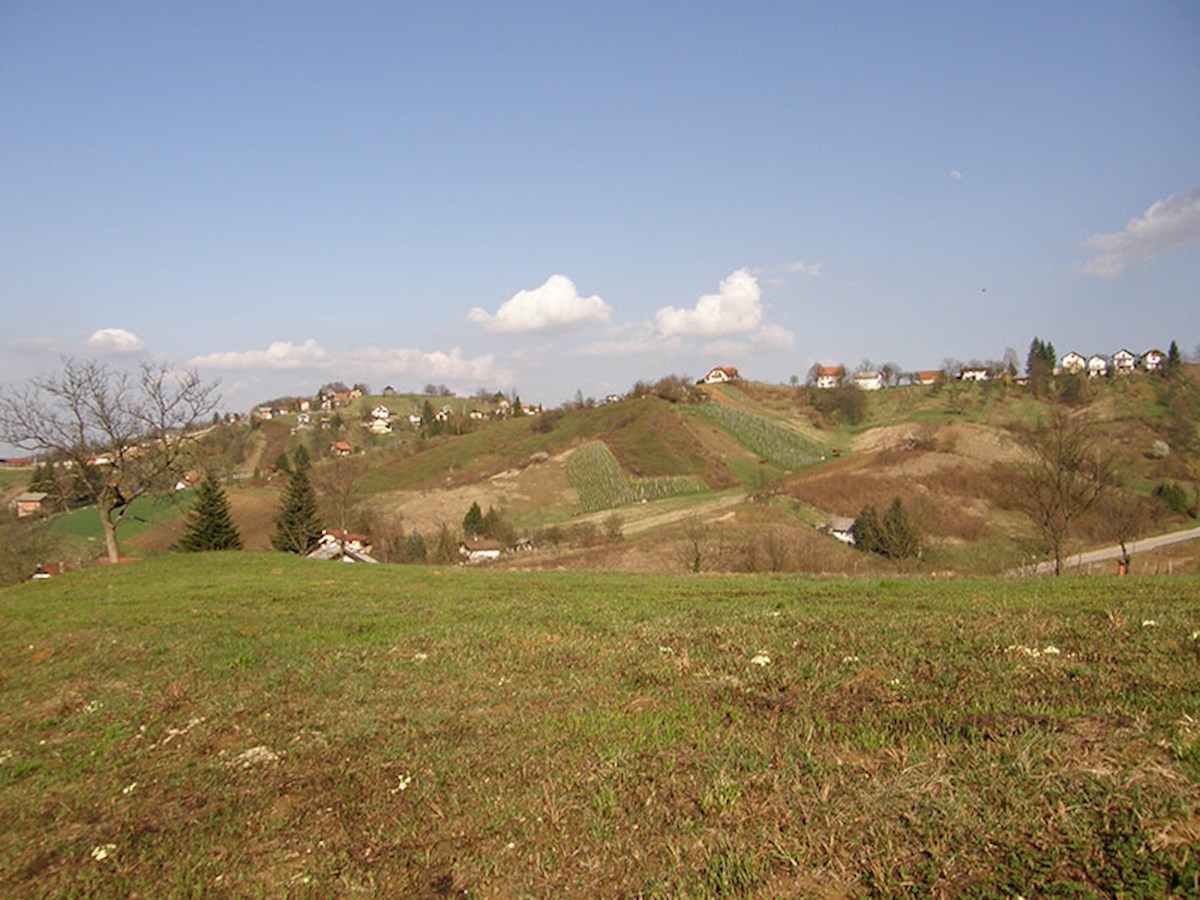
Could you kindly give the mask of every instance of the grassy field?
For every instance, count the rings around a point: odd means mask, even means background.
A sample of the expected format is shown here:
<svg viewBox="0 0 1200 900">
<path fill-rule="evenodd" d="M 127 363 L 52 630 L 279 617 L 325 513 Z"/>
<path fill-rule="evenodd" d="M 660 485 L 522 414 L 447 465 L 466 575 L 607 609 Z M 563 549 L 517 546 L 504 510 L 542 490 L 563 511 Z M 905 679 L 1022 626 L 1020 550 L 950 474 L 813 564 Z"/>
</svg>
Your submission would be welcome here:
<svg viewBox="0 0 1200 900">
<path fill-rule="evenodd" d="M 126 539 L 142 534 L 160 524 L 177 519 L 187 511 L 195 492 L 189 489 L 162 496 L 145 496 L 131 502 L 117 529 L 118 539 Z M 103 540 L 103 530 L 96 506 L 88 506 L 54 517 L 49 526 L 52 532 L 99 541 Z"/>
<path fill-rule="evenodd" d="M 652 577 L 339 566 L 271 554 L 167 557 L 0 590 L 0 894 L 7 896 L 325 896 L 363 892 L 386 896 L 1197 896 L 1200 883 L 1200 581 L 1194 578 L 914 581 Z"/>
</svg>

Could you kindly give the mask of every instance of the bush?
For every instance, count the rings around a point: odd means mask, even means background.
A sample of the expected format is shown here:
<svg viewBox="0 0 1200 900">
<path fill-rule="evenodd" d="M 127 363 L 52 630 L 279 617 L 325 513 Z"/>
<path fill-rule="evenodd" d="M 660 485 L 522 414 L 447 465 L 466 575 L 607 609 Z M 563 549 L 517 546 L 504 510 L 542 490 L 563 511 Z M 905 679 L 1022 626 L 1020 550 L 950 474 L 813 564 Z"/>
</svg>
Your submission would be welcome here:
<svg viewBox="0 0 1200 900">
<path fill-rule="evenodd" d="M 891 559 L 902 559 L 920 556 L 920 543 L 908 520 L 907 514 L 899 497 L 895 497 L 881 523 L 874 506 L 864 506 L 856 519 L 851 532 L 855 540 L 855 548 L 864 552 L 876 553 Z"/>
<path fill-rule="evenodd" d="M 1153 490 L 1153 496 L 1163 502 L 1174 512 L 1184 514 L 1195 517 L 1196 512 L 1195 508 L 1191 503 L 1184 487 L 1174 482 L 1161 482 Z"/>
</svg>

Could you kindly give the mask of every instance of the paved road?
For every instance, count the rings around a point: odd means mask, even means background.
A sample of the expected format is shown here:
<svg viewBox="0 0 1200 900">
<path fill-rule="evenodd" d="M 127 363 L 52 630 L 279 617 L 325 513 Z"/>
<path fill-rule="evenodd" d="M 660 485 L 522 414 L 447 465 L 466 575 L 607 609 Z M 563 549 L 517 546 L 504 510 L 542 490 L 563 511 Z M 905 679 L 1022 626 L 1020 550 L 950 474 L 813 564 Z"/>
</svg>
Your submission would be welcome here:
<svg viewBox="0 0 1200 900">
<path fill-rule="evenodd" d="M 1131 557 L 1152 550 L 1189 540 L 1200 539 L 1200 527 L 1189 529 L 1137 540 L 1127 545 Z M 1094 562 L 1119 559 L 1121 555 L 1120 545 L 1116 545 L 1078 554 L 1063 558 L 1062 563 L 1063 568 L 1074 567 Z M 1052 560 L 1032 566 L 1023 567 L 1011 574 L 1045 574 L 1054 572 L 1054 564 Z"/>
</svg>

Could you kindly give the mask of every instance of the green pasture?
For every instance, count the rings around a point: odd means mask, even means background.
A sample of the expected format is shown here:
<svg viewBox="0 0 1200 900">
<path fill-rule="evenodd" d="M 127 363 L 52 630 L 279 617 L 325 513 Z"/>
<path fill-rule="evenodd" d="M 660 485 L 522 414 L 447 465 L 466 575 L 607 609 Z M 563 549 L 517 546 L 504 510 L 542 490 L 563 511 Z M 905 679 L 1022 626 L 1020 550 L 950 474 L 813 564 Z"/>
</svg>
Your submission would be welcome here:
<svg viewBox="0 0 1200 900">
<path fill-rule="evenodd" d="M 271 554 L 169 556 L 0 590 L 0 896 L 625 896 L 658 897 L 897 896 L 1195 896 L 1200 889 L 1200 581 L 1195 579 L 878 581 L 804 578 L 632 576 L 344 565 Z"/>
<path fill-rule="evenodd" d="M 118 526 L 117 533 L 119 539 L 127 539 L 147 531 L 156 525 L 171 521 L 186 513 L 194 494 L 194 490 L 189 489 L 165 495 L 144 496 L 130 503 Z M 103 531 L 98 512 L 95 505 L 76 509 L 53 518 L 49 524 L 50 530 L 61 534 L 99 541 L 103 541 Z"/>
</svg>

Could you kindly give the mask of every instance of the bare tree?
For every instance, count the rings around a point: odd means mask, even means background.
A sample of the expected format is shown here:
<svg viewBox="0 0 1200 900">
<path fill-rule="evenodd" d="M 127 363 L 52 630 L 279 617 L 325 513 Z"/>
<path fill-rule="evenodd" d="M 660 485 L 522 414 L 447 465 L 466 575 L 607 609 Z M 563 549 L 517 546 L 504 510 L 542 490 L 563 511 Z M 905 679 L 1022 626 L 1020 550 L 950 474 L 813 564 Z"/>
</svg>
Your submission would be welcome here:
<svg viewBox="0 0 1200 900">
<path fill-rule="evenodd" d="M 0 439 L 25 450 L 47 454 L 79 475 L 96 500 L 110 562 L 120 561 L 116 530 L 131 502 L 152 491 L 171 488 L 186 466 L 186 453 L 194 436 L 193 430 L 210 417 L 219 402 L 215 383 L 204 383 L 195 371 L 175 369 L 166 364 L 143 364 L 137 372 L 112 369 L 95 361 L 64 357 L 59 372 L 30 380 L 22 390 L 0 389 Z"/>
<path fill-rule="evenodd" d="M 340 533 L 339 539 L 340 547 L 344 552 L 355 488 L 358 481 L 367 471 L 367 461 L 361 456 L 334 458 L 313 469 L 311 480 L 318 495 L 325 506 L 326 518 L 335 520 Z"/>
<path fill-rule="evenodd" d="M 1014 466 L 1014 484 L 1016 504 L 1031 520 L 1053 554 L 1056 575 L 1061 575 L 1061 560 L 1072 524 L 1098 501 L 1109 484 L 1112 473 L 1112 461 L 1102 448 L 1092 424 L 1085 414 L 1073 414 L 1061 407 L 1055 407 L 1046 422 L 1024 436 L 1022 442 L 1027 452 L 1027 458 Z"/>
</svg>

